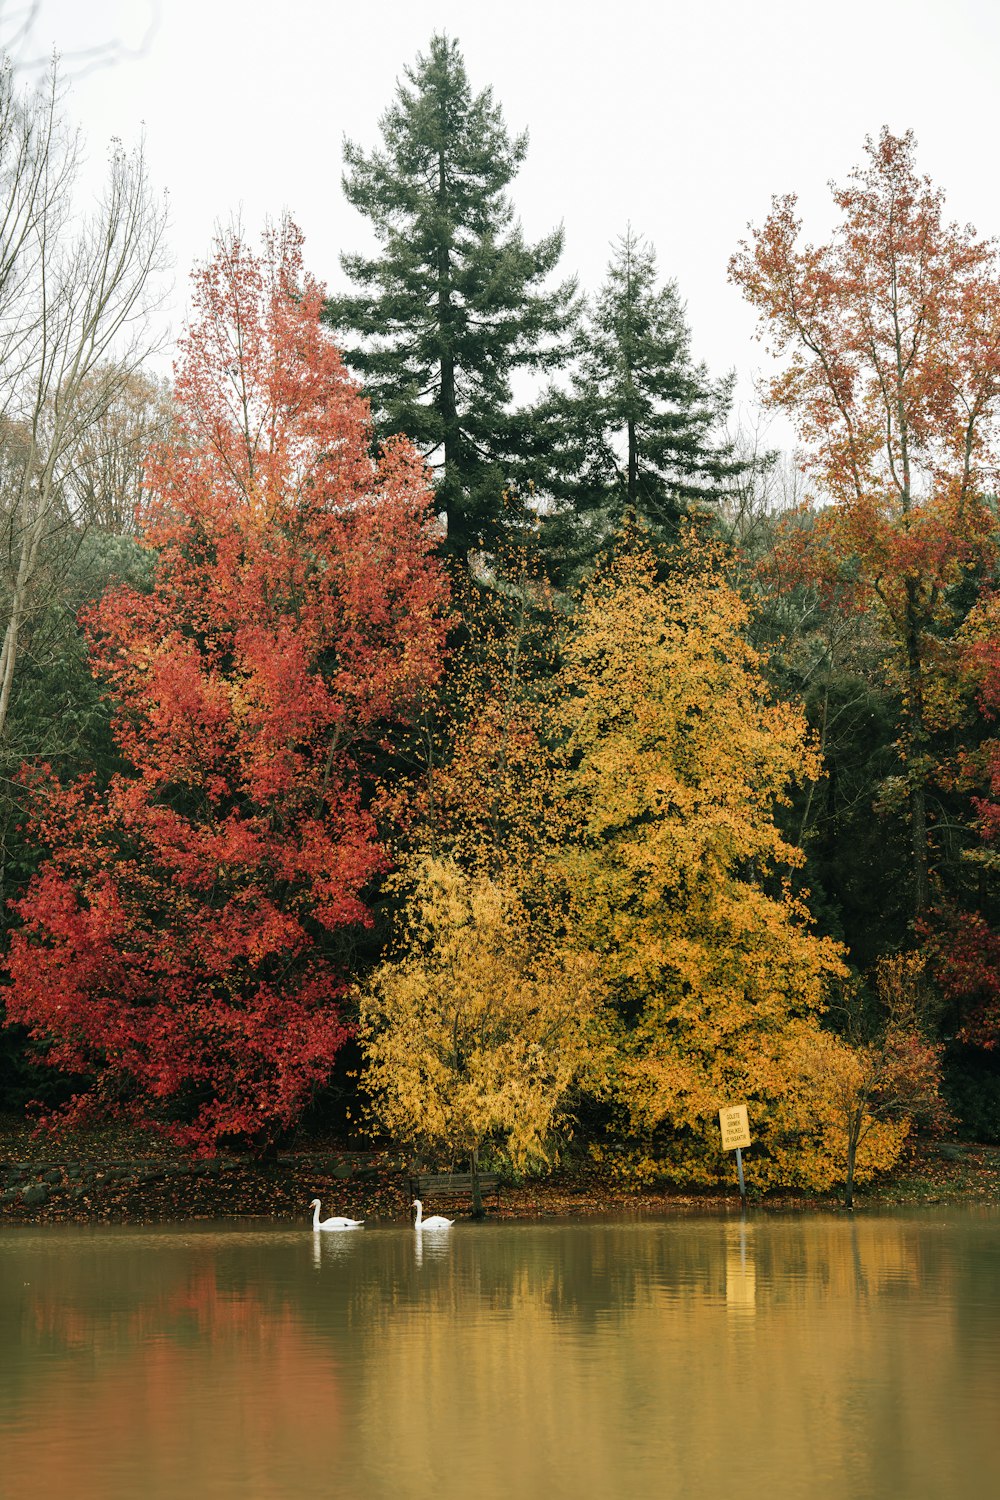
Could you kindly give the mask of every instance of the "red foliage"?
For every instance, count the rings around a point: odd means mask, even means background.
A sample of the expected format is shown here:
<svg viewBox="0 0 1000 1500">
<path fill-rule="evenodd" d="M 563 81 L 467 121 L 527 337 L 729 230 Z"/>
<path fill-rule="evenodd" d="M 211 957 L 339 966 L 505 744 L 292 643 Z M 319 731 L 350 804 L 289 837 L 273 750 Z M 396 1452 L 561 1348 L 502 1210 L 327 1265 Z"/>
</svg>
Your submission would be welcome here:
<svg viewBox="0 0 1000 1500">
<path fill-rule="evenodd" d="M 963 1042 L 989 1050 L 995 1047 L 1000 1039 L 1000 936 L 977 912 L 939 915 L 935 928 L 930 935 L 930 944 L 935 963 L 935 972 L 946 993 L 963 1008 L 963 1016 L 958 1035 Z"/>
<path fill-rule="evenodd" d="M 174 1137 L 208 1149 L 224 1135 L 266 1141 L 295 1119 L 349 1032 L 341 1012 L 345 936 L 371 922 L 364 890 L 388 863 L 365 799 L 372 754 L 409 715 L 417 695 L 438 676 L 447 588 L 433 554 L 434 524 L 426 473 L 412 446 L 398 441 L 372 459 L 368 411 L 319 319 L 322 291 L 302 270 L 299 233 L 286 222 L 257 257 L 233 235 L 195 276 L 194 316 L 176 372 L 179 432 L 149 460 L 144 540 L 156 555 L 150 591 L 122 588 L 106 596 L 85 619 L 94 667 L 115 702 L 115 739 L 127 768 L 101 795 L 87 782 L 62 788 L 44 770 L 34 774 L 34 823 L 50 854 L 22 900 L 9 954 L 8 1017 L 28 1026 L 57 1068 L 97 1075 L 94 1088 L 74 1102 L 78 1111 L 95 1102 L 168 1123 Z"/>
</svg>

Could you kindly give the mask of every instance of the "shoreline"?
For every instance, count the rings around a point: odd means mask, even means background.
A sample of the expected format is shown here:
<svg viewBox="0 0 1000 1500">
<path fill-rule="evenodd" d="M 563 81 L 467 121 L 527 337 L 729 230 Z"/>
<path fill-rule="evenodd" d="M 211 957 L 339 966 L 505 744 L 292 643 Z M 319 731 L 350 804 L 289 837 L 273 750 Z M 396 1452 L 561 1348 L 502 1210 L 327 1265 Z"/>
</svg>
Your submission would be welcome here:
<svg viewBox="0 0 1000 1500">
<path fill-rule="evenodd" d="M 100 1131 L 68 1141 L 32 1136 L 21 1124 L 0 1135 L 0 1228 L 61 1223 L 143 1225 L 229 1219 L 269 1219 L 279 1224 L 308 1224 L 310 1199 L 320 1197 L 324 1213 L 342 1213 L 374 1223 L 406 1222 L 410 1210 L 406 1159 L 398 1153 L 353 1150 L 330 1144 L 310 1143 L 267 1162 L 232 1156 L 202 1159 L 187 1157 L 159 1140 Z M 536 1220 L 628 1214 L 740 1213 L 737 1187 L 695 1190 L 672 1187 L 633 1189 L 609 1179 L 591 1164 L 555 1172 L 549 1177 L 501 1187 L 499 1206 L 487 1202 L 486 1220 Z M 855 1191 L 855 1210 L 915 1207 L 938 1204 L 1000 1205 L 1000 1146 L 921 1141 L 891 1179 Z M 748 1195 L 748 1206 L 758 1211 L 845 1212 L 839 1192 L 790 1191 Z M 469 1203 L 435 1198 L 435 1210 L 469 1218 Z"/>
</svg>

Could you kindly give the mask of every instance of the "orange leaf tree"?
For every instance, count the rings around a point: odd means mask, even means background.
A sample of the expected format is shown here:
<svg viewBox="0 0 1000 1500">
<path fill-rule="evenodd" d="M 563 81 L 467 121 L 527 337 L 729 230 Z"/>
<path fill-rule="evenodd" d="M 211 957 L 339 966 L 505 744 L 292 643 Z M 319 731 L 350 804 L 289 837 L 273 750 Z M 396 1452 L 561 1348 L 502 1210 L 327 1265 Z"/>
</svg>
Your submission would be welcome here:
<svg viewBox="0 0 1000 1500">
<path fill-rule="evenodd" d="M 803 244 L 794 195 L 775 198 L 770 216 L 730 261 L 731 276 L 755 307 L 783 367 L 770 383 L 766 400 L 796 423 L 822 502 L 808 526 L 789 530 L 784 561 L 786 576 L 823 580 L 855 607 L 877 609 L 894 648 L 903 710 L 900 739 L 909 812 L 914 908 L 924 909 L 930 894 L 928 792 L 933 768 L 932 737 L 940 705 L 940 665 L 956 622 L 957 584 L 993 554 L 993 514 L 983 497 L 995 490 L 998 398 L 1000 394 L 1000 281 L 995 244 L 943 218 L 943 193 L 915 171 L 913 135 L 897 137 L 886 131 L 866 143 L 868 162 L 832 193 L 841 219 L 826 245 Z"/>
<path fill-rule="evenodd" d="M 360 1039 L 365 1059 L 365 1085 L 381 1125 L 432 1158 L 468 1159 L 475 1175 L 484 1150 L 521 1168 L 551 1160 L 558 1147 L 577 1082 L 595 1066 L 601 989 L 598 955 L 567 930 L 557 892 L 547 875 L 547 854 L 562 836 L 543 709 L 559 632 L 549 591 L 520 554 L 492 560 L 489 586 L 460 579 L 455 597 L 463 604 L 463 631 L 450 658 L 448 678 L 416 750 L 406 850 L 392 884 L 398 903 L 391 949 L 360 992 Z"/>
<path fill-rule="evenodd" d="M 8 1015 L 29 1027 L 51 1065 L 95 1079 L 74 1106 L 101 1103 L 165 1123 L 178 1138 L 207 1148 L 229 1136 L 267 1145 L 296 1118 L 348 1033 L 341 1009 L 349 936 L 371 922 L 365 890 L 388 863 L 368 804 L 371 760 L 439 671 L 446 589 L 433 555 L 433 520 L 425 471 L 411 446 L 401 439 L 372 460 L 368 412 L 320 319 L 322 289 L 302 271 L 300 235 L 288 222 L 268 234 L 260 256 L 231 234 L 194 279 L 194 314 L 177 369 L 178 432 L 149 461 L 145 543 L 156 555 L 149 592 L 121 589 L 107 596 L 86 619 L 93 664 L 116 704 L 115 737 L 124 767 L 103 793 L 86 781 L 62 788 L 43 771 L 34 776 L 35 822 L 49 854 L 22 901 L 9 955 Z"/>
</svg>

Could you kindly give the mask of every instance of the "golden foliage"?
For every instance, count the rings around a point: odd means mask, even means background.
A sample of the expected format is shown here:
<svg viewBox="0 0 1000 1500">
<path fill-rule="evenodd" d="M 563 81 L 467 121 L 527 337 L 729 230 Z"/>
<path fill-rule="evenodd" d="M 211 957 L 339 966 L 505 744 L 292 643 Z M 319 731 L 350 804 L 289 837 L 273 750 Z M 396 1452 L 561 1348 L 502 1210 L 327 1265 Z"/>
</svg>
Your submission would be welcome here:
<svg viewBox="0 0 1000 1500">
<path fill-rule="evenodd" d="M 685 568 L 661 582 L 652 556 L 634 537 L 590 588 L 566 649 L 557 714 L 564 750 L 559 792 L 575 835 L 554 855 L 578 942 L 598 952 L 614 1009 L 617 1056 L 607 1087 L 624 1107 L 635 1138 L 651 1143 L 657 1131 L 656 1167 L 683 1180 L 711 1181 L 730 1168 L 719 1152 L 717 1110 L 731 1098 L 749 1102 L 757 1143 L 750 1174 L 762 1185 L 810 1177 L 797 1149 L 801 1114 L 793 1061 L 819 1032 L 817 1018 L 829 984 L 844 972 L 838 945 L 812 934 L 807 910 L 786 879 L 802 855 L 783 838 L 774 816 L 792 784 L 820 773 L 801 715 L 788 705 L 770 703 L 756 656 L 744 638 L 746 607 L 727 584 L 711 553 L 690 548 Z"/>
<path fill-rule="evenodd" d="M 597 981 L 592 955 L 551 938 L 508 882 L 481 874 L 466 875 L 451 858 L 417 857 L 399 879 L 410 890 L 402 922 L 399 957 L 381 964 L 360 998 L 360 1035 L 366 1058 L 365 1080 L 383 1125 L 396 1136 L 458 1156 L 472 1158 L 484 1142 L 497 1141 L 517 1167 L 548 1158 L 550 1137 L 569 1087 L 587 1063 L 587 1022 L 593 1010 Z"/>
<path fill-rule="evenodd" d="M 915 1122 L 933 1126 L 944 1118 L 944 1108 L 939 1091 L 941 1046 L 928 1041 L 925 1032 L 929 993 L 922 956 L 902 953 L 879 961 L 874 972 L 880 1012 L 874 1022 L 866 1017 L 859 995 L 846 990 L 842 1023 L 845 1037 L 824 1033 L 802 1052 L 799 1068 L 815 1110 L 816 1154 L 830 1165 L 830 1181 L 844 1181 L 846 1203 L 851 1204 L 854 1184 L 894 1167 Z"/>
<path fill-rule="evenodd" d="M 845 1100 L 865 1093 L 865 1124 L 851 1145 L 853 1174 L 860 1180 L 894 1164 L 909 1127 L 903 1113 L 880 1109 L 864 1082 L 874 1063 L 860 1042 L 824 1031 L 820 1017 L 847 977 L 841 948 L 813 932 L 805 895 L 791 881 L 804 856 L 783 836 L 776 814 L 794 786 L 820 777 L 821 761 L 799 710 L 770 699 L 758 658 L 746 640 L 747 612 L 711 548 L 691 540 L 667 576 L 639 533 L 632 533 L 584 594 L 575 620 L 557 622 L 514 600 L 503 620 L 473 634 L 465 663 L 451 682 L 457 708 L 446 750 L 431 756 L 420 822 L 396 886 L 405 898 L 396 958 L 380 966 L 360 1004 L 367 1081 L 383 1124 L 395 1134 L 451 1154 L 472 1156 L 488 1141 L 503 1143 L 518 1164 L 542 1158 L 569 1091 L 577 1084 L 615 1106 L 630 1149 L 612 1155 L 616 1171 L 706 1185 L 730 1178 L 732 1160 L 721 1151 L 717 1110 L 735 1099 L 749 1104 L 753 1140 L 745 1168 L 753 1186 L 829 1188 L 844 1173 Z M 547 628 L 560 647 L 559 666 L 538 651 Z"/>
</svg>

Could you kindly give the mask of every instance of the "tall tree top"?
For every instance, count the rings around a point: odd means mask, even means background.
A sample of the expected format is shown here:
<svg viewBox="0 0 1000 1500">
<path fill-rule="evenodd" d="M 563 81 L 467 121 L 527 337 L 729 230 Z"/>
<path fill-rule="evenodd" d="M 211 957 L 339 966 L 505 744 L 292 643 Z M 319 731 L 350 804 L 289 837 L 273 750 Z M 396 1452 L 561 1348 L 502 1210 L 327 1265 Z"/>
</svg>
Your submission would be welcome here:
<svg viewBox="0 0 1000 1500">
<path fill-rule="evenodd" d="M 607 541 L 625 516 L 639 517 L 663 535 L 674 538 L 682 516 L 718 498 L 743 468 L 722 430 L 731 405 L 733 376 L 712 381 L 704 364 L 691 358 L 691 338 L 677 284 L 672 279 L 659 283 L 655 250 L 628 226 L 614 247 L 605 282 L 592 305 L 587 323 L 576 342 L 576 362 L 569 392 L 550 391 L 539 424 L 549 472 L 546 480 L 560 506 L 555 516 L 565 525 L 567 504 L 575 515 L 577 536 L 569 545 L 584 554 Z"/>
<path fill-rule="evenodd" d="M 457 40 L 435 33 L 428 54 L 418 54 L 415 66 L 404 68 L 404 80 L 397 83 L 396 99 L 379 121 L 385 149 L 366 155 L 359 146 L 345 137 L 343 189 L 349 201 L 370 219 L 381 241 L 389 241 L 401 225 L 408 230 L 414 215 L 422 212 L 439 221 L 443 211 L 450 228 L 472 235 L 495 231 L 498 223 L 509 224 L 514 213 L 502 195 L 525 157 L 528 139 L 526 131 L 512 139 L 489 86 L 474 96 Z M 406 178 L 411 191 L 400 195 L 400 177 Z M 344 256 L 347 267 L 358 257 Z"/>
<path fill-rule="evenodd" d="M 523 500 L 516 498 L 528 417 L 514 408 L 511 381 L 514 370 L 544 368 L 563 358 L 562 342 L 575 314 L 573 281 L 548 290 L 542 285 L 560 257 L 564 236 L 559 228 L 532 245 L 526 241 L 506 191 L 524 157 L 527 135 L 511 136 L 489 88 L 473 94 L 457 42 L 437 34 L 397 85 L 395 100 L 380 120 L 382 147 L 369 153 L 345 141 L 345 196 L 370 221 L 381 248 L 377 255 L 343 254 L 341 264 L 358 291 L 329 299 L 325 315 L 341 336 L 349 363 L 363 378 L 380 435 L 404 433 L 418 444 L 436 474 L 438 504 L 447 518 L 448 549 L 461 553 L 490 547 L 497 536 L 530 519 Z"/>
<path fill-rule="evenodd" d="M 916 171 L 913 132 L 897 137 L 884 127 L 878 139 L 865 139 L 866 162 L 853 170 L 844 186 L 830 185 L 840 219 L 827 245 L 804 243 L 795 194 L 774 196 L 770 215 L 730 260 L 730 276 L 760 313 L 760 329 L 784 364 L 766 391 L 768 404 L 786 411 L 797 424 L 815 473 L 832 497 L 851 505 L 886 504 L 908 512 L 920 494 L 953 486 L 963 499 L 990 482 L 997 463 L 1000 392 L 1000 269 L 995 241 L 978 238 L 974 229 L 946 221 L 942 190 Z"/>
</svg>

